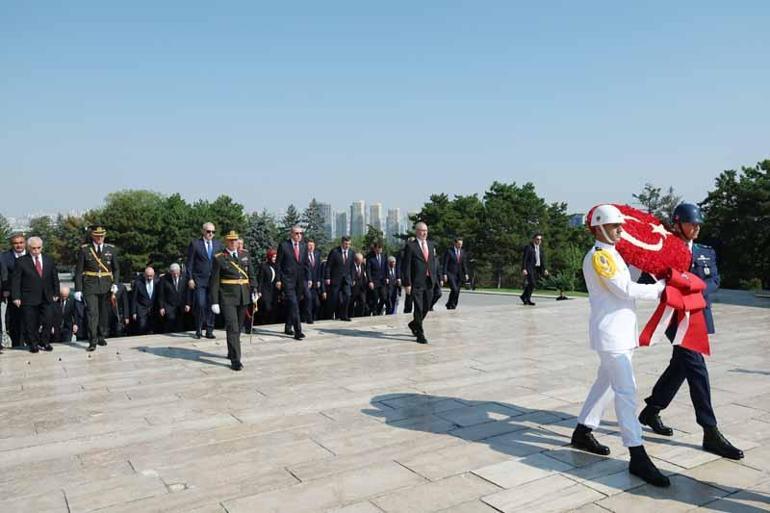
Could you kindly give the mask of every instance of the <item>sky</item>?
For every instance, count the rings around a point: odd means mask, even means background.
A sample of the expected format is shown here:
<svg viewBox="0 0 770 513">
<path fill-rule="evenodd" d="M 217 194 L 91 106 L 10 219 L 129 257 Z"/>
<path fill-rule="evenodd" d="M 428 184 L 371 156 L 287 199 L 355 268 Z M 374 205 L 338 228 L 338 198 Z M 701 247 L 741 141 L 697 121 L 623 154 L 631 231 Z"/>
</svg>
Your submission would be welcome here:
<svg viewBox="0 0 770 513">
<path fill-rule="evenodd" d="M 304 207 L 313 197 L 344 210 L 353 200 L 381 201 L 385 208 L 419 209 L 432 193 L 482 194 L 493 181 L 531 183 L 548 202 L 567 202 L 570 212 L 581 212 L 600 202 L 630 202 L 646 183 L 673 189 L 688 201 L 701 201 L 720 172 L 770 158 L 770 57 L 770 3 L 761 1 L 598 2 L 438 1 L 220 1 L 42 1 L 6 0 L 0 3 L 0 210 L 5 216 L 98 208 L 107 193 L 123 189 L 149 189 L 168 195 L 177 192 L 190 201 L 228 194 L 250 210 L 282 210 L 290 203 Z"/>
</svg>

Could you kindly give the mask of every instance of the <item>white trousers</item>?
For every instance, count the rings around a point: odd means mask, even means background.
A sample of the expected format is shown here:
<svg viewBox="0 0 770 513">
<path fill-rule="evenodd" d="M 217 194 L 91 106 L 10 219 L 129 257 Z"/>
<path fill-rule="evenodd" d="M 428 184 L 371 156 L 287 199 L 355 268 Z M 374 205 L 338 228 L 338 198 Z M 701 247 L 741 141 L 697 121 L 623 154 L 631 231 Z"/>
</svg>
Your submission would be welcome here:
<svg viewBox="0 0 770 513">
<path fill-rule="evenodd" d="M 616 352 L 598 351 L 600 363 L 595 382 L 591 388 L 577 421 L 593 430 L 599 426 L 603 412 L 608 403 L 614 398 L 615 411 L 619 424 L 624 447 L 630 447 L 642 445 L 642 430 L 636 414 L 637 406 L 636 385 L 632 363 L 633 350 Z"/>
</svg>

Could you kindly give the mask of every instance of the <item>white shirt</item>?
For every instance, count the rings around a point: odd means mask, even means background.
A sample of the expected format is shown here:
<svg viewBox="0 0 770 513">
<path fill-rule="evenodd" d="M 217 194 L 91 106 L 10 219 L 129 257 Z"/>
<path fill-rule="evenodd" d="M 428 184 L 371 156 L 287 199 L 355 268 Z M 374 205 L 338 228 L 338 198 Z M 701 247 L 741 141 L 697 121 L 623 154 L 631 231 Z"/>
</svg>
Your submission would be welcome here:
<svg viewBox="0 0 770 513">
<path fill-rule="evenodd" d="M 146 289 L 149 297 L 151 298 L 153 294 L 153 281 L 151 280 L 147 281 L 146 282 Z"/>
<path fill-rule="evenodd" d="M 657 284 L 639 284 L 632 281 L 628 267 L 613 245 L 596 241 L 593 248 L 585 255 L 582 268 L 589 294 L 590 307 L 589 332 L 590 345 L 593 350 L 614 352 L 630 350 L 638 346 L 638 326 L 636 314 L 636 299 L 657 300 L 666 286 L 662 279 Z M 602 253 L 604 265 L 598 264 L 603 272 L 599 272 L 594 264 L 594 256 L 597 252 Z"/>
<path fill-rule="evenodd" d="M 539 243 L 534 245 L 535 253 L 535 266 L 538 267 L 541 265 L 540 254 L 540 247 Z"/>
</svg>

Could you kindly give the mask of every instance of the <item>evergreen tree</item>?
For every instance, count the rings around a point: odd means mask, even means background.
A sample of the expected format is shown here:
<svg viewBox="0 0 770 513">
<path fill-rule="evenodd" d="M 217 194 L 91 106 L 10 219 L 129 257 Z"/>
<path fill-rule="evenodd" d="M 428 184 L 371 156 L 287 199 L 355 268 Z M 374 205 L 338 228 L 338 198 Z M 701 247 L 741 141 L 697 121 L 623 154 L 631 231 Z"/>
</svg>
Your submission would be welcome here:
<svg viewBox="0 0 770 513">
<path fill-rule="evenodd" d="M 318 203 L 314 197 L 302 215 L 302 223 L 305 229 L 305 239 L 313 239 L 316 243 L 316 247 L 320 248 L 325 246 L 329 241 L 324 226 L 324 219 Z"/>
</svg>

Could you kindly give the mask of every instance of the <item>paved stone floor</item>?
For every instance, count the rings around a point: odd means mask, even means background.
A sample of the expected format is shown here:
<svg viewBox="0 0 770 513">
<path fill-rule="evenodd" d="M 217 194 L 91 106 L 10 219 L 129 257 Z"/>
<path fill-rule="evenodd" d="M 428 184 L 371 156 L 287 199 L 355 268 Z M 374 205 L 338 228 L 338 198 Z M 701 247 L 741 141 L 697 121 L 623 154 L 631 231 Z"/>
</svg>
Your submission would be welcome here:
<svg viewBox="0 0 770 513">
<path fill-rule="evenodd" d="M 298 343 L 271 327 L 244 341 L 245 371 L 236 373 L 228 369 L 222 332 L 215 341 L 195 341 L 186 334 L 117 339 L 90 356 L 79 345 L 57 346 L 53 353 L 6 352 L 0 356 L 0 513 L 107 512 L 186 512 L 200 513 L 309 512 L 372 513 L 562 511 L 603 512 L 706 511 L 743 512 L 770 511 L 770 309 L 719 304 L 715 308 L 720 334 L 713 339 L 714 355 L 709 361 L 714 400 L 723 431 L 747 454 L 737 463 L 703 452 L 685 386 L 663 418 L 677 430 L 673 439 L 645 433 L 648 451 L 673 479 L 671 489 L 653 489 L 627 474 L 627 453 L 621 446 L 612 410 L 606 413 L 606 427 L 597 435 L 614 450 L 607 458 L 571 450 L 567 441 L 597 364 L 586 343 L 586 299 L 558 302 L 539 298 L 537 308 L 512 304 L 471 306 L 470 295 L 458 311 L 433 313 L 426 322 L 431 345 L 419 346 L 406 333 L 404 316 L 360 319 L 350 323 L 324 322 L 307 328 L 308 339 Z M 635 358 L 640 397 L 648 391 L 667 362 L 671 348 L 662 344 L 638 351 Z"/>
</svg>

